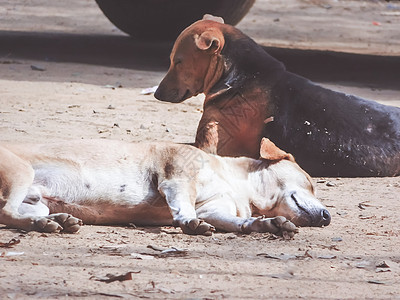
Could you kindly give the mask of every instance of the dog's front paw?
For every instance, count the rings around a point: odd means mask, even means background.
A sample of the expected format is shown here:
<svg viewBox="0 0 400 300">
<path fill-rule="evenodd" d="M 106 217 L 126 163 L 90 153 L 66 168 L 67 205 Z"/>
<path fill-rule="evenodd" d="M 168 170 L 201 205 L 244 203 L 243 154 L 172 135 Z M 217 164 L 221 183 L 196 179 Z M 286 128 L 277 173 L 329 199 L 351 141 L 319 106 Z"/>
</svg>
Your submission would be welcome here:
<svg viewBox="0 0 400 300">
<path fill-rule="evenodd" d="M 57 213 L 59 214 L 54 214 L 47 216 L 47 218 L 58 223 L 61 227 L 61 231 L 67 233 L 74 233 L 78 231 L 83 224 L 82 220 L 79 219 L 69 214 L 63 213 Z"/>
<path fill-rule="evenodd" d="M 210 236 L 215 231 L 215 227 L 209 224 L 202 220 L 198 219 L 191 219 L 187 220 L 179 221 L 175 222 L 182 230 L 185 234 L 196 235 L 203 235 Z"/>
<path fill-rule="evenodd" d="M 280 216 L 278 216 L 274 218 L 271 218 L 271 222 L 274 227 L 278 229 L 277 233 L 273 233 L 280 236 L 282 236 L 286 239 L 289 239 L 293 238 L 296 233 L 298 233 L 298 229 L 295 224 L 285 218 L 286 217 Z"/>
<path fill-rule="evenodd" d="M 298 232 L 297 228 L 292 222 L 281 216 L 276 217 L 272 218 L 259 217 L 254 219 L 250 219 L 242 225 L 242 232 L 246 233 L 255 232 L 267 232 L 272 233 L 276 235 L 282 236 L 285 238 L 293 238 L 294 234 Z"/>
</svg>

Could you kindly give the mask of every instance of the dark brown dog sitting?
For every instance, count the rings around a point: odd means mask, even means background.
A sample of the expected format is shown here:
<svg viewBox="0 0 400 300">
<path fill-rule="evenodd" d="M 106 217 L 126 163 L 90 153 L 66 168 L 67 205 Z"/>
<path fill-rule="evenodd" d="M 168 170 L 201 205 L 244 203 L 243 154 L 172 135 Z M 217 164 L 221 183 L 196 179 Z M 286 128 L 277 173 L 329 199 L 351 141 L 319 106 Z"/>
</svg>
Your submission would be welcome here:
<svg viewBox="0 0 400 300">
<path fill-rule="evenodd" d="M 193 24 L 183 31 L 176 41 L 171 54 L 171 65 L 167 74 L 160 84 L 155 94 L 156 99 L 171 102 L 181 102 L 190 97 L 201 93 L 205 93 L 204 112 L 197 131 L 196 144 L 206 144 L 202 139 L 208 122 L 219 122 L 219 137 L 217 151 L 218 155 L 258 157 L 259 144 L 262 137 L 268 137 L 281 148 L 294 154 L 298 163 L 313 176 L 393 176 L 400 175 L 400 108 L 387 106 L 353 96 L 326 89 L 315 84 L 304 78 L 286 71 L 284 65 L 272 57 L 250 38 L 235 28 L 217 21 L 202 20 Z"/>
</svg>

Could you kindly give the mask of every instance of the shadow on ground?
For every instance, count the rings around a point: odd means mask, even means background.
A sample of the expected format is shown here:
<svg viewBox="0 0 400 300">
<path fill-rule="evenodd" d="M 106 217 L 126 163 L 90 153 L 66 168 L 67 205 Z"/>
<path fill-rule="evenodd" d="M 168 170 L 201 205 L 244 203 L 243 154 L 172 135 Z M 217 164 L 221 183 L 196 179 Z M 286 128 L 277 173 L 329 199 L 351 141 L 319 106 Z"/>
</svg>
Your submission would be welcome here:
<svg viewBox="0 0 400 300">
<path fill-rule="evenodd" d="M 21 59 L 28 59 L 52 62 L 68 62 L 90 64 L 146 71 L 166 71 L 169 64 L 169 54 L 173 43 L 163 42 L 145 42 L 135 40 L 127 36 L 105 35 L 86 35 L 37 32 L 0 31 L 0 62 L 4 63 L 10 60 Z M 314 81 L 356 85 L 396 90 L 400 90 L 398 79 L 400 75 L 400 57 L 392 57 L 352 54 L 323 51 L 289 49 L 264 47 L 270 54 L 284 63 L 289 71 L 302 75 Z"/>
</svg>

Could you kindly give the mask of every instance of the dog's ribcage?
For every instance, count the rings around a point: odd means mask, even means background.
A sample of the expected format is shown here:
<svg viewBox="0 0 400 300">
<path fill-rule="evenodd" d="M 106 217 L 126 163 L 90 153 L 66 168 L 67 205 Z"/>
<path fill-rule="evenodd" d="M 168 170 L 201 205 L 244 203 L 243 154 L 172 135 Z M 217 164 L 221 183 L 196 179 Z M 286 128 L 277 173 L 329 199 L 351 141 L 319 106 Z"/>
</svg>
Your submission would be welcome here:
<svg viewBox="0 0 400 300">
<path fill-rule="evenodd" d="M 116 204 L 124 204 L 135 205 L 149 198 L 153 198 L 157 193 L 149 179 L 150 174 L 146 168 L 142 168 L 138 165 L 130 162 L 117 162 L 111 163 L 74 161 L 76 162 L 64 161 L 50 161 L 33 165 L 35 173 L 34 184 L 45 187 L 43 196 L 58 199 L 70 203 L 86 203 L 94 201 L 111 201 Z"/>
</svg>

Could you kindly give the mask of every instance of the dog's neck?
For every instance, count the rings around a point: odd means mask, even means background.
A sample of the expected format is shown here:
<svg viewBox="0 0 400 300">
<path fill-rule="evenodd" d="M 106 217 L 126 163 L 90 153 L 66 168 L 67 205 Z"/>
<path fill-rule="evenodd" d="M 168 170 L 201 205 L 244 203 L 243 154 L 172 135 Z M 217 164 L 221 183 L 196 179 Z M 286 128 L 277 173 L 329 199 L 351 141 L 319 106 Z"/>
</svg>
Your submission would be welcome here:
<svg viewBox="0 0 400 300">
<path fill-rule="evenodd" d="M 225 70 L 224 61 L 223 57 L 218 53 L 215 53 L 211 58 L 210 62 L 209 67 L 204 80 L 203 91 L 205 95 L 212 95 L 213 93 L 209 91 L 215 86 L 222 76 Z"/>
<path fill-rule="evenodd" d="M 286 70 L 283 64 L 268 54 L 262 47 L 247 36 L 243 35 L 239 38 L 232 39 L 226 36 L 225 46 L 221 52 L 211 59 L 210 69 L 207 74 L 203 91 L 206 96 L 205 103 L 209 102 L 219 97 L 228 93 L 246 90 L 250 84 L 254 84 L 257 81 L 262 81 L 262 85 L 267 89 L 271 89 L 279 80 Z M 243 55 L 243 52 L 247 53 L 249 55 Z"/>
<path fill-rule="evenodd" d="M 215 156 L 223 160 L 225 171 L 234 174 L 235 178 L 242 181 L 241 186 L 235 186 L 232 188 L 238 188 L 241 190 L 245 189 L 251 192 L 249 201 L 252 207 L 252 211 L 261 212 L 270 210 L 276 201 L 272 201 L 279 195 L 271 191 L 278 191 L 279 189 L 274 187 L 278 186 L 278 182 L 277 177 L 270 167 L 271 163 L 265 160 L 254 159 L 245 157 L 225 157 Z M 265 198 L 269 198 L 271 201 L 269 201 Z M 242 186 L 244 182 L 246 186 Z M 241 194 L 239 190 L 237 194 Z M 267 171 L 268 176 L 265 175 Z"/>
<path fill-rule="evenodd" d="M 219 73 L 216 72 L 213 74 L 218 75 L 213 77 L 213 81 L 210 81 L 207 87 L 208 88 L 203 91 L 206 96 L 205 103 L 207 103 L 219 97 L 224 95 L 229 92 L 236 90 L 242 85 L 242 81 L 246 78 L 238 72 L 238 71 L 235 65 L 221 55 L 218 55 L 218 65 Z"/>
<path fill-rule="evenodd" d="M 279 179 L 277 175 L 270 166 L 260 166 L 256 171 L 249 173 L 249 178 L 248 180 L 253 192 L 250 201 L 251 207 L 253 215 L 264 215 L 268 216 L 268 212 L 269 212 L 279 203 L 279 199 L 282 195 L 282 191 L 280 187 Z"/>
</svg>

